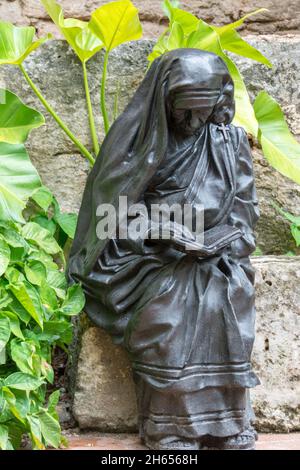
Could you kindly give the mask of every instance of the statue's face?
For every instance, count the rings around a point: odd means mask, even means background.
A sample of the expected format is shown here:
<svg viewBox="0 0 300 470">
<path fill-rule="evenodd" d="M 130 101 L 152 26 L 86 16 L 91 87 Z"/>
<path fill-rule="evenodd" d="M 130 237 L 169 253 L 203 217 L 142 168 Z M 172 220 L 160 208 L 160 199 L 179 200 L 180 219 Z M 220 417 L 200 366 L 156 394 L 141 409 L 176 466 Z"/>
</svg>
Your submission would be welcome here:
<svg viewBox="0 0 300 470">
<path fill-rule="evenodd" d="M 213 110 L 213 106 L 202 106 L 199 108 L 173 108 L 172 113 L 173 123 L 178 131 L 186 135 L 192 135 L 196 133 L 207 121 L 211 115 Z"/>
</svg>

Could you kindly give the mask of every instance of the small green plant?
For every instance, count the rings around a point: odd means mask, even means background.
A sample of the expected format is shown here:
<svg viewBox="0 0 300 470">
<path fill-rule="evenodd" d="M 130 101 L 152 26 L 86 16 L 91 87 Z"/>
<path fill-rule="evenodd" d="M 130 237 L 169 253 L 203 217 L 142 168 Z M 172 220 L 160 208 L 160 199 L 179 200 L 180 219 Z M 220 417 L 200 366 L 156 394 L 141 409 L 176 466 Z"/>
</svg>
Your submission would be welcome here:
<svg viewBox="0 0 300 470">
<path fill-rule="evenodd" d="M 300 246 L 300 216 L 295 216 L 292 214 L 284 210 L 275 204 L 273 204 L 274 208 L 290 223 L 290 229 L 297 248 Z"/>
<path fill-rule="evenodd" d="M 64 272 L 64 255 L 60 244 L 62 227 L 57 225 L 55 213 L 56 203 L 49 191 L 42 187 L 33 194 L 27 209 L 28 220 L 22 224 L 11 221 L 0 221 L 0 289 L 1 293 L 0 310 L 0 449 L 19 448 L 21 437 L 25 434 L 30 437 L 34 448 L 42 449 L 46 446 L 58 447 L 62 441 L 58 417 L 55 409 L 59 398 L 59 391 L 54 392 L 46 401 L 47 383 L 53 384 L 54 375 L 51 363 L 52 352 L 55 345 L 65 349 L 72 339 L 72 328 L 69 316 L 79 314 L 84 305 L 84 298 L 81 288 L 77 285 L 67 288 Z M 66 231 L 71 230 L 68 223 Z"/>
<path fill-rule="evenodd" d="M 47 384 L 53 384 L 54 374 L 51 363 L 53 349 L 57 346 L 65 349 L 72 339 L 72 328 L 69 316 L 76 315 L 83 309 L 84 297 L 79 284 L 68 288 L 64 274 L 65 264 L 64 248 L 69 238 L 74 236 L 76 221 L 76 215 L 61 213 L 58 203 L 49 190 L 42 185 L 38 174 L 31 162 L 24 145 L 30 131 L 44 124 L 44 118 L 40 113 L 24 105 L 17 96 L 6 90 L 0 90 L 2 99 L 0 106 L 0 367 L 0 449 L 19 449 L 22 436 L 29 435 L 34 449 L 42 449 L 48 446 L 57 447 L 63 442 L 56 407 L 59 397 L 59 391 L 53 392 L 47 400 Z"/>
</svg>

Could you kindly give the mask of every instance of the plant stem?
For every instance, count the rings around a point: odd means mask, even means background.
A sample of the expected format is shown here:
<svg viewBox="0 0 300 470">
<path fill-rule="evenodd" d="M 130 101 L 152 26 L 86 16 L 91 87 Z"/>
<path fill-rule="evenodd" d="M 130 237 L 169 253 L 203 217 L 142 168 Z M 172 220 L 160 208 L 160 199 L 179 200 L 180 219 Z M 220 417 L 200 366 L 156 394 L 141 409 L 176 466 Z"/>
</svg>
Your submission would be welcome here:
<svg viewBox="0 0 300 470">
<path fill-rule="evenodd" d="M 109 55 L 109 51 L 106 50 L 104 58 L 104 59 L 101 88 L 101 109 L 104 122 L 104 127 L 106 135 L 108 131 L 110 127 L 108 115 L 106 107 L 105 90 L 107 73 L 108 59 Z"/>
<path fill-rule="evenodd" d="M 92 106 L 89 88 L 88 79 L 87 73 L 86 62 L 82 62 L 83 70 L 84 83 L 86 95 L 86 99 L 88 111 L 90 127 L 94 150 L 96 156 L 98 155 L 99 151 L 99 145 L 97 136 L 95 123 Z"/>
<path fill-rule="evenodd" d="M 19 67 L 29 85 L 44 106 L 52 116 L 58 124 L 68 136 L 79 149 L 84 156 L 88 159 L 91 165 L 93 165 L 95 161 L 94 157 L 92 155 L 84 146 L 74 135 L 70 130 L 59 117 L 51 106 L 47 101 L 42 95 L 29 76 L 26 71 L 22 64 L 19 64 Z"/>
</svg>

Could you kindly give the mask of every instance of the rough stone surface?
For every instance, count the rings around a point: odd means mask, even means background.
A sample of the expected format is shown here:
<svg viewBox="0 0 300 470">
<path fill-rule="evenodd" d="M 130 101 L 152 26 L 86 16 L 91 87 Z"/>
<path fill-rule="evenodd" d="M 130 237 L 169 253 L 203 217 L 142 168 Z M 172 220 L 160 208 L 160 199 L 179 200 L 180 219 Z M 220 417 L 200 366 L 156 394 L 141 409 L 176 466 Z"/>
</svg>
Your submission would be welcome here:
<svg viewBox="0 0 300 470">
<path fill-rule="evenodd" d="M 287 432 L 300 430 L 300 287 L 300 258 L 269 257 L 265 258 L 258 258 L 254 261 L 257 272 L 256 278 L 257 334 L 255 348 L 253 357 L 254 367 L 261 379 L 262 384 L 253 391 L 254 405 L 260 431 Z"/>
<path fill-rule="evenodd" d="M 260 431 L 287 432 L 300 430 L 300 292 L 299 288 L 300 276 L 300 258 L 272 257 L 260 257 L 252 259 L 256 269 L 257 299 L 257 334 L 253 358 L 254 367 L 263 383 L 253 393 L 254 406 L 257 416 L 257 427 Z M 108 335 L 101 330 L 91 326 L 85 326 L 81 341 L 75 390 L 73 411 L 81 429 L 94 428 L 103 431 L 132 431 L 137 424 L 135 394 L 129 361 L 125 352 L 120 346 L 115 346 Z"/>
<path fill-rule="evenodd" d="M 89 167 L 86 161 L 80 157 L 76 148 L 47 113 L 30 90 L 18 69 L 11 67 L 0 67 L 0 84 L 17 93 L 29 105 L 35 106 L 45 114 L 47 123 L 44 127 L 33 131 L 27 145 L 31 158 L 36 165 L 44 182 L 56 194 L 64 210 L 78 210 Z M 81 64 L 63 41 L 53 41 L 45 45 L 27 59 L 26 68 L 30 76 L 59 114 L 68 124 L 73 132 L 91 149 L 82 77 Z M 253 98 L 260 90 L 265 89 L 275 97 L 286 111 L 289 124 L 296 137 L 300 139 L 300 96 L 298 91 L 300 79 L 300 40 L 294 37 L 264 36 L 259 38 L 249 36 L 250 42 L 261 49 L 270 59 L 274 65 L 272 69 L 239 57 L 237 61 Z M 277 213 L 271 203 L 274 202 L 295 214 L 300 213 L 300 188 L 269 166 L 258 149 L 254 149 L 256 179 L 262 215 L 258 225 L 258 245 L 265 254 L 284 253 L 294 249 L 294 243 L 290 233 L 289 224 Z M 107 91 L 108 107 L 112 109 L 115 94 L 119 83 L 119 107 L 121 112 L 143 78 L 147 65 L 147 56 L 152 46 L 152 41 L 140 41 L 122 46 L 113 51 L 110 61 Z M 102 62 L 103 57 L 101 53 L 88 63 L 90 87 L 100 138 L 103 138 L 103 123 L 99 111 L 99 93 Z"/>
<path fill-rule="evenodd" d="M 83 333 L 81 350 L 78 363 L 78 371 L 73 410 L 74 416 L 81 428 L 98 428 L 104 431 L 135 431 L 137 424 L 137 412 L 134 387 L 130 364 L 122 348 L 114 345 L 106 333 L 95 327 L 90 327 Z"/>
<path fill-rule="evenodd" d="M 261 33 L 267 33 L 297 31 L 300 25 L 300 5 L 298 0 L 233 0 L 229 1 L 217 0 L 210 2 L 202 0 L 184 0 L 180 3 L 184 9 L 213 24 L 220 25 L 234 21 L 245 14 L 262 7 L 268 8 L 269 10 L 249 19 L 243 29 L 248 32 Z M 36 26 L 39 34 L 45 30 L 45 24 L 50 24 L 49 18 L 38 0 L 0 0 L 0 7 L 1 17 L 10 21 L 15 21 L 19 24 L 30 24 Z M 133 0 L 140 12 L 140 17 L 144 27 L 145 37 L 152 37 L 163 30 L 165 19 L 161 6 L 161 0 Z M 91 12 L 109 0 L 58 0 L 64 10 L 65 16 L 89 20 Z"/>
</svg>

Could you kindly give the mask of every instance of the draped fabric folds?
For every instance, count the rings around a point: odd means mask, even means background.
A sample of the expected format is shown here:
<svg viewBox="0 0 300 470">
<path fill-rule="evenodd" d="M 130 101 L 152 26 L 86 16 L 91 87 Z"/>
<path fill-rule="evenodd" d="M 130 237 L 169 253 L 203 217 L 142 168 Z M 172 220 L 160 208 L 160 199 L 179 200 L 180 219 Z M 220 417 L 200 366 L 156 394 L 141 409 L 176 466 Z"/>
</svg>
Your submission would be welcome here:
<svg viewBox="0 0 300 470">
<path fill-rule="evenodd" d="M 255 308 L 254 303 L 254 272 L 248 257 L 255 248 L 254 226 L 259 216 L 253 174 L 252 159 L 245 131 L 230 124 L 234 114 L 233 85 L 226 66 L 220 58 L 208 52 L 191 49 L 179 49 L 163 56 L 155 61 L 129 105 L 110 130 L 87 182 L 68 268 L 69 280 L 81 282 L 87 297 L 86 310 L 93 322 L 109 331 L 116 342 L 124 345 L 131 357 L 137 391 L 142 432 L 157 440 L 171 434 L 191 439 L 206 434 L 225 436 L 236 434 L 247 427 L 252 417 L 247 390 L 260 383 L 251 368 L 251 355 L 254 337 Z M 229 224 L 241 229 L 243 236 L 215 256 L 203 259 L 159 243 L 128 239 L 98 240 L 96 234 L 96 209 L 99 204 L 110 202 L 117 208 L 119 195 L 127 195 L 129 204 L 142 201 L 149 209 L 152 204 L 204 204 L 204 230 L 223 224 Z M 171 102 L 175 91 L 187 89 L 203 90 L 219 90 L 217 101 L 212 107 L 210 117 L 196 134 L 181 140 L 172 127 Z"/>
</svg>

